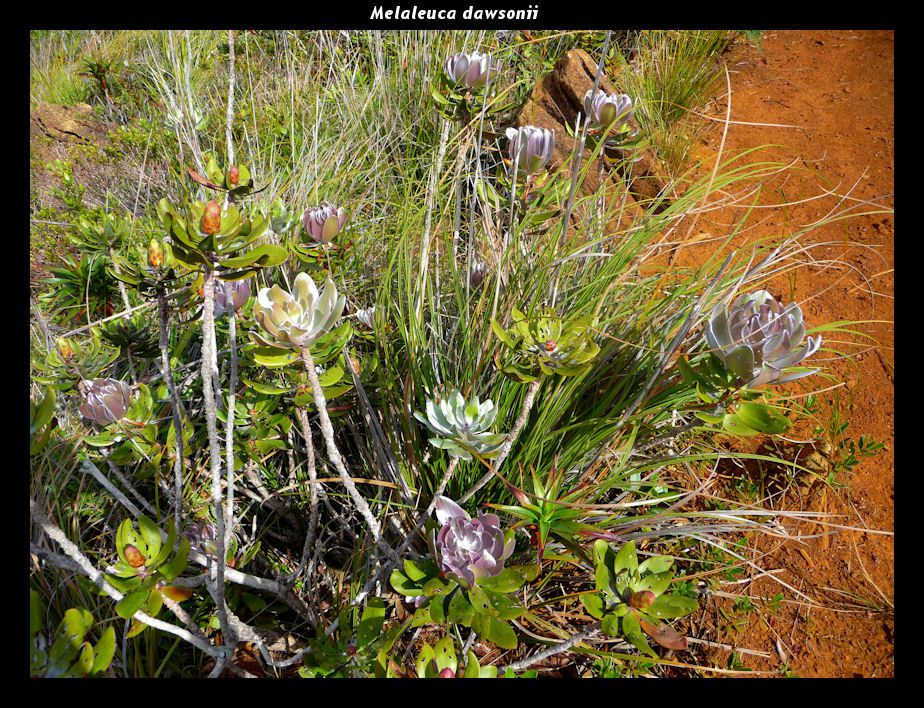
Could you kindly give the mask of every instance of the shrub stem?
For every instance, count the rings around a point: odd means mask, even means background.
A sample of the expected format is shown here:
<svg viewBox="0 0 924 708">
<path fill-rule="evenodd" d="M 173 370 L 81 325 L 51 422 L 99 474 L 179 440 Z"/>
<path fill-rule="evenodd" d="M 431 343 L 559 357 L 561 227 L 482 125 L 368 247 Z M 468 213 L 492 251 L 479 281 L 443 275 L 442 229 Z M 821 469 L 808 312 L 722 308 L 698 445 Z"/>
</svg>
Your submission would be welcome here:
<svg viewBox="0 0 924 708">
<path fill-rule="evenodd" d="M 536 394 L 541 384 L 541 378 L 537 378 L 535 381 L 531 382 L 523 402 L 520 413 L 507 439 L 502 446 L 498 457 L 490 470 L 475 483 L 459 500 L 460 504 L 465 502 L 486 485 L 500 468 L 508 455 L 521 430 L 525 424 L 534 402 Z"/>
</svg>

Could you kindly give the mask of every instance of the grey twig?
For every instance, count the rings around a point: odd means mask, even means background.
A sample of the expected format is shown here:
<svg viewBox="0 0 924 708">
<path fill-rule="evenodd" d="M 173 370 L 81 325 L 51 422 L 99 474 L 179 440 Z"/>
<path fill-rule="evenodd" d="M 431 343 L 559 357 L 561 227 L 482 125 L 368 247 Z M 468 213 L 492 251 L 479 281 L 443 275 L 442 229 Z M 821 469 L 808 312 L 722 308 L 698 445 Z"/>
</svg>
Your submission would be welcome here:
<svg viewBox="0 0 924 708">
<path fill-rule="evenodd" d="M 182 419 L 183 413 L 183 406 L 175 383 L 169 355 L 168 315 L 166 297 L 163 287 L 158 287 L 157 292 L 159 335 L 159 344 L 161 356 L 161 366 L 162 376 L 167 384 L 171 405 L 171 413 L 176 441 L 174 469 L 175 489 L 174 510 L 176 531 L 178 535 L 182 529 L 183 469 L 183 456 L 184 452 Z"/>
<path fill-rule="evenodd" d="M 498 673 L 502 673 L 509 669 L 515 672 L 524 670 L 535 663 L 564 652 L 568 650 L 593 636 L 599 630 L 601 623 L 597 622 L 584 630 L 574 635 L 569 639 L 554 645 L 525 658 L 498 669 Z"/>
<path fill-rule="evenodd" d="M 302 348 L 301 354 L 313 391 L 315 404 L 318 411 L 320 427 L 324 438 L 329 458 L 336 468 L 351 499 L 363 518 L 372 536 L 374 542 L 390 555 L 396 557 L 394 551 L 384 543 L 381 537 L 381 529 L 366 500 L 358 491 L 346 467 L 335 441 L 333 427 L 326 406 L 326 400 L 315 367 L 314 361 L 308 348 Z"/>
<path fill-rule="evenodd" d="M 227 616 L 227 609 L 224 597 L 224 587 L 226 543 L 225 516 L 222 501 L 221 476 L 221 455 L 217 430 L 216 395 L 213 387 L 214 375 L 212 365 L 216 348 L 214 316 L 215 273 L 208 267 L 205 272 L 204 282 L 202 366 L 201 373 L 212 477 L 211 486 L 211 497 L 216 520 L 216 553 L 214 565 L 215 571 L 214 585 L 210 585 L 210 591 L 216 603 L 224 643 L 233 646 L 233 637 Z"/>
<path fill-rule="evenodd" d="M 486 485 L 499 469 L 509 454 L 521 430 L 525 424 L 532 407 L 542 379 L 538 378 L 530 384 L 523 402 L 520 413 L 507 439 L 504 443 L 496 460 L 490 470 L 477 481 L 475 485 L 471 488 L 459 499 L 459 504 L 467 501 L 476 493 Z"/>
</svg>

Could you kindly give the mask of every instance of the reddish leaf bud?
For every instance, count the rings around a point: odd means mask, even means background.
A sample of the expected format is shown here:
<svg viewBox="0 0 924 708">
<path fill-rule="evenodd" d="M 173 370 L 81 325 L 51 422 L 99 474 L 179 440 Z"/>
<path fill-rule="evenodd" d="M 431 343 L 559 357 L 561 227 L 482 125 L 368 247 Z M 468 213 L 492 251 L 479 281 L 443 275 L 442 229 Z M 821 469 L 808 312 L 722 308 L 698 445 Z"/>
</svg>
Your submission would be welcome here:
<svg viewBox="0 0 924 708">
<path fill-rule="evenodd" d="M 160 269 L 164 262 L 164 254 L 163 249 L 160 244 L 156 239 L 152 239 L 149 245 L 148 256 L 148 263 L 151 268 L 156 269 Z"/>
<path fill-rule="evenodd" d="M 216 200 L 210 200 L 207 205 L 201 221 L 201 231 L 207 234 L 215 234 L 220 230 L 221 224 L 221 210 L 220 206 Z"/>
</svg>

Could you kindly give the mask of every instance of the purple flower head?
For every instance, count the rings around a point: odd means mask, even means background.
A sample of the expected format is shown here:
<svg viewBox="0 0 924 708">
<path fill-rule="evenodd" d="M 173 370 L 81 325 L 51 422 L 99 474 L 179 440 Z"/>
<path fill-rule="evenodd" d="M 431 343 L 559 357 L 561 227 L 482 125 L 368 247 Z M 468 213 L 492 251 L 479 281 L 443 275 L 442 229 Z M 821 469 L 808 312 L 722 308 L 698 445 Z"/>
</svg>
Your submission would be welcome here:
<svg viewBox="0 0 924 708">
<path fill-rule="evenodd" d="M 190 550 L 207 554 L 214 555 L 216 551 L 217 529 L 215 525 L 211 523 L 199 522 L 188 523 L 183 533 L 190 543 Z"/>
<path fill-rule="evenodd" d="M 482 514 L 473 519 L 456 503 L 444 496 L 439 496 L 434 510 L 441 527 L 436 537 L 436 549 L 440 567 L 443 572 L 455 574 L 472 585 L 478 578 L 495 576 L 503 570 L 505 561 L 513 552 L 515 543 L 512 538 L 505 543 L 504 534 L 498 517 L 494 514 Z"/>
<path fill-rule="evenodd" d="M 310 207 L 304 212 L 303 219 L 304 228 L 312 240 L 320 244 L 328 244 L 340 233 L 347 219 L 347 214 L 343 208 L 338 208 L 325 201 L 316 207 Z"/>
<path fill-rule="evenodd" d="M 475 51 L 470 54 L 461 52 L 448 57 L 445 64 L 445 72 L 450 81 L 455 85 L 464 84 L 468 89 L 473 90 L 483 88 L 487 81 L 495 72 L 490 55 Z"/>
<path fill-rule="evenodd" d="M 121 420 L 126 415 L 131 399 L 131 389 L 127 383 L 112 378 L 100 378 L 82 383 L 85 400 L 84 404 L 80 406 L 79 411 L 84 417 L 100 425 L 106 425 Z"/>
<path fill-rule="evenodd" d="M 481 285 L 488 273 L 488 268 L 486 264 L 480 261 L 476 261 L 472 265 L 469 272 L 469 281 L 470 287 L 475 288 Z"/>
<path fill-rule="evenodd" d="M 592 90 L 588 90 L 584 98 L 584 115 L 598 127 L 607 127 L 614 123 L 621 124 L 628 120 L 634 110 L 633 101 L 628 95 L 624 94 L 609 95 L 602 91 L 598 91 L 594 96 Z"/>
<path fill-rule="evenodd" d="M 821 337 L 808 337 L 804 344 L 805 330 L 801 309 L 795 302 L 785 306 L 767 291 L 761 290 L 751 294 L 738 296 L 727 311 L 721 304 L 715 308 L 706 329 L 707 342 L 715 355 L 722 359 L 727 369 L 750 387 L 771 383 L 781 383 L 794 380 L 815 372 L 815 370 L 784 375 L 782 370 L 796 365 L 817 351 L 822 343 Z"/>
<path fill-rule="evenodd" d="M 251 288 L 249 280 L 239 280 L 235 281 L 220 282 L 215 290 L 215 294 L 214 313 L 215 317 L 219 317 L 230 312 L 239 310 L 251 295 Z"/>
<path fill-rule="evenodd" d="M 550 160 L 554 151 L 555 139 L 554 131 L 532 126 L 524 126 L 517 129 L 508 127 L 506 134 L 509 140 L 509 158 L 517 167 L 520 172 L 528 175 L 540 172 Z"/>
</svg>

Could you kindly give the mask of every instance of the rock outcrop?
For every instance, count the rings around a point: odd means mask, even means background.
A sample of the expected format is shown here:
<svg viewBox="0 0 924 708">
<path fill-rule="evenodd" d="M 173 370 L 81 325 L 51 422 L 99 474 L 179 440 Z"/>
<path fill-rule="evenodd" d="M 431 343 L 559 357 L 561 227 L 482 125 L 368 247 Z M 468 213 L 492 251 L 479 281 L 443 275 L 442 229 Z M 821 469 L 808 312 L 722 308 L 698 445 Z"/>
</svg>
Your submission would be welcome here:
<svg viewBox="0 0 924 708">
<path fill-rule="evenodd" d="M 93 116 L 91 105 L 80 103 L 72 107 L 50 104 L 40 104 L 30 115 L 30 132 L 32 136 L 41 133 L 57 141 L 75 143 L 94 143 L 99 144 L 105 137 L 105 127 Z"/>
<path fill-rule="evenodd" d="M 532 125 L 556 131 L 556 145 L 551 164 L 553 169 L 571 158 L 575 140 L 568 135 L 565 125 L 574 125 L 578 111 L 582 112 L 583 99 L 587 91 L 593 88 L 597 65 L 585 51 L 576 49 L 568 52 L 557 63 L 553 71 L 538 82 L 517 120 L 517 125 Z M 627 174 L 630 194 L 636 201 L 647 202 L 667 193 L 669 182 L 659 161 L 652 151 L 646 149 L 636 156 L 636 162 L 628 163 Z M 581 187 L 581 195 L 595 192 L 600 186 L 599 170 L 590 169 Z M 601 75 L 600 88 L 609 93 L 619 92 L 606 75 Z M 665 199 L 656 210 L 661 211 L 668 203 Z M 618 151 L 612 151 L 611 156 L 625 156 Z"/>
</svg>

